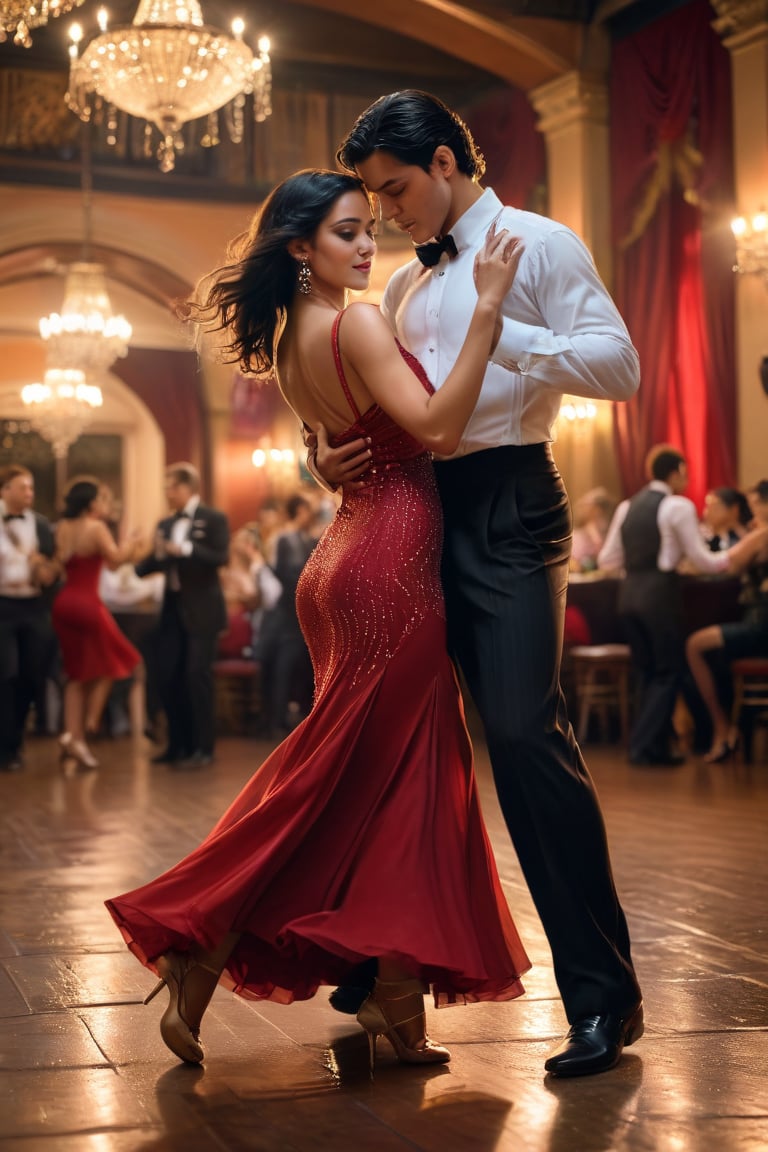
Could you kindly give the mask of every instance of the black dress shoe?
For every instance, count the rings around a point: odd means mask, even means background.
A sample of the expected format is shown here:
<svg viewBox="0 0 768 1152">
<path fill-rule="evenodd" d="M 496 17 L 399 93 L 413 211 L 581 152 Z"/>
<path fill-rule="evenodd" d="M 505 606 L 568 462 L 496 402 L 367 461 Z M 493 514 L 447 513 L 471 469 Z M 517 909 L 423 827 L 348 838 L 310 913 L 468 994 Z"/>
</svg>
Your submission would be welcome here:
<svg viewBox="0 0 768 1152">
<path fill-rule="evenodd" d="M 545 1071 L 561 1077 L 572 1077 L 599 1073 L 613 1068 L 620 1060 L 624 1047 L 632 1044 L 643 1034 L 644 1028 L 642 1002 L 623 1016 L 610 1014 L 589 1016 L 575 1022 L 560 1045 L 545 1062 Z"/>
<path fill-rule="evenodd" d="M 169 764 L 179 762 L 186 758 L 186 754 L 182 752 L 177 752 L 169 748 L 159 753 L 152 757 L 150 762 L 154 764 Z"/>
<path fill-rule="evenodd" d="M 373 990 L 377 971 L 377 962 L 375 958 L 361 964 L 349 975 L 349 983 L 338 987 L 332 991 L 329 997 L 329 1003 L 335 1010 L 347 1015 L 356 1015 L 362 1005 Z"/>
<path fill-rule="evenodd" d="M 213 755 L 198 750 L 192 754 L 183 758 L 170 762 L 170 766 L 176 770 L 193 770 L 204 767 L 210 766 L 213 762 Z"/>
</svg>

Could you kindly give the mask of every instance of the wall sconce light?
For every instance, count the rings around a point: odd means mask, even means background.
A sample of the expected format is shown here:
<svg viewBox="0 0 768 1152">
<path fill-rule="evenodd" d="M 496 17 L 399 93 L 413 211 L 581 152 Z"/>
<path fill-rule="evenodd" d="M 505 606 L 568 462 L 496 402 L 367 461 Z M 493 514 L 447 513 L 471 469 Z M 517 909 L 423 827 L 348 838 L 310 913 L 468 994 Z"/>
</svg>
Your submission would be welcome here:
<svg viewBox="0 0 768 1152">
<path fill-rule="evenodd" d="M 280 498 L 285 499 L 295 491 L 299 482 L 298 462 L 296 452 L 290 448 L 270 447 L 268 440 L 263 447 L 257 447 L 252 453 L 251 460 L 254 467 L 260 471 L 272 492 Z"/>
<path fill-rule="evenodd" d="M 278 467 L 294 469 L 296 464 L 296 453 L 291 449 L 267 449 L 257 448 L 252 454 L 252 462 L 254 466 L 258 468 L 270 466 L 273 468 Z"/>
<path fill-rule="evenodd" d="M 763 276 L 768 287 L 768 213 L 762 209 L 751 217 L 740 216 L 731 221 L 731 228 L 736 240 L 736 262 L 733 267 L 733 271 L 742 274 L 757 274 Z"/>
<path fill-rule="evenodd" d="M 597 414 L 597 406 L 591 401 L 574 398 L 575 399 L 562 403 L 559 412 L 560 416 L 571 422 L 580 422 L 594 419 Z"/>
</svg>

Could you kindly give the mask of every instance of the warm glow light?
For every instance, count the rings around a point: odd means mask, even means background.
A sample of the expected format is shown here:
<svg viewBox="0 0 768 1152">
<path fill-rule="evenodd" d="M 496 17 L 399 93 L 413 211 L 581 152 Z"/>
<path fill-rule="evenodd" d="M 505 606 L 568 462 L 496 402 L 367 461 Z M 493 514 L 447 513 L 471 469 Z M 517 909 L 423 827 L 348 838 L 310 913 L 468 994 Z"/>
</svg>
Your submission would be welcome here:
<svg viewBox="0 0 768 1152">
<path fill-rule="evenodd" d="M 259 469 L 264 469 L 264 475 L 267 483 L 277 490 L 285 494 L 295 488 L 298 479 L 297 456 L 295 451 L 290 448 L 271 447 L 267 441 L 264 446 L 256 448 L 252 453 L 251 459 L 254 466 Z"/>
<path fill-rule="evenodd" d="M 81 4 L 84 0 L 3 0 L 0 4 L 0 43 L 5 42 L 9 34 L 13 34 L 13 43 L 17 46 L 29 48 L 32 44 L 30 30 L 46 25 L 50 16 L 56 17 L 65 14 Z"/>
<path fill-rule="evenodd" d="M 102 378 L 117 358 L 126 356 L 132 332 L 132 326 L 123 315 L 113 316 L 102 265 L 86 262 L 79 262 L 70 266 L 67 276 L 62 311 L 39 319 L 41 337 L 48 342 L 48 361 L 54 366 L 81 370 L 92 384 Z"/>
<path fill-rule="evenodd" d="M 578 401 L 574 403 L 570 402 L 562 404 L 559 411 L 559 415 L 570 421 L 593 419 L 597 416 L 597 407 L 592 401 Z"/>
<path fill-rule="evenodd" d="M 731 221 L 731 229 L 736 240 L 736 261 L 732 269 L 737 273 L 762 275 L 768 288 L 768 215 L 763 207 L 751 216 L 739 216 Z"/>
<path fill-rule="evenodd" d="M 91 421 L 94 409 L 102 406 L 103 400 L 100 388 L 88 384 L 82 370 L 49 368 L 42 383 L 36 383 L 23 386 L 21 394 L 23 403 L 28 407 L 31 426 L 45 439 L 51 443 L 54 455 L 58 458 L 65 458 L 70 445 L 76 440 Z"/>
<path fill-rule="evenodd" d="M 761 275 L 768 289 L 768 213 L 762 208 L 749 218 L 742 215 L 731 221 L 731 231 L 736 238 L 736 263 L 733 267 L 733 271 L 748 275 Z"/>
<path fill-rule="evenodd" d="M 198 0 L 182 4 L 172 0 L 141 0 L 131 25 L 106 31 L 106 19 L 99 19 L 101 34 L 92 39 L 82 53 L 71 52 L 67 105 L 84 121 L 94 120 L 103 103 L 146 121 L 145 154 L 151 156 L 153 125 L 161 138 L 156 154 L 162 172 L 170 172 L 188 142 L 181 134 L 185 124 L 205 117 L 205 130 L 198 143 L 205 148 L 220 143 L 219 114 L 223 116 L 229 136 L 235 144 L 243 141 L 245 97 L 252 95 L 254 121 L 261 122 L 271 114 L 271 71 L 268 39 L 261 37 L 258 58 L 241 38 L 246 24 L 239 16 L 232 23 L 233 35 L 205 24 Z M 117 132 L 113 126 L 107 136 L 107 144 L 117 144 Z"/>
</svg>

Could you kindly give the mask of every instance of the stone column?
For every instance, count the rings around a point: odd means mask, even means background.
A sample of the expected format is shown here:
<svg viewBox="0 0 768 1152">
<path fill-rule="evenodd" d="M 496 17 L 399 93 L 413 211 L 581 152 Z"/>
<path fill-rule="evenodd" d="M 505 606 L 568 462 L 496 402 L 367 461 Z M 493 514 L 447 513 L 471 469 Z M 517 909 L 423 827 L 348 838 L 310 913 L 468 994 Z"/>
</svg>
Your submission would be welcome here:
<svg viewBox="0 0 768 1152">
<path fill-rule="evenodd" d="M 762 208 L 768 208 L 768 0 L 711 0 L 717 15 L 713 25 L 731 54 L 734 136 L 735 194 L 739 213 L 750 217 Z M 768 398 L 762 390 L 759 375 L 761 359 L 768 354 L 768 275 L 738 275 L 736 302 L 736 328 L 739 484 L 745 486 L 767 476 L 766 443 L 768 439 Z"/>
<path fill-rule="evenodd" d="M 592 253 L 601 276 L 610 289 L 612 273 L 608 114 L 608 91 L 604 79 L 596 73 L 570 72 L 529 92 L 529 98 L 539 118 L 538 128 L 545 135 L 548 166 L 548 215 L 569 227 L 583 240 Z M 574 499 L 599 484 L 619 494 L 619 477 L 612 445 L 612 403 L 596 400 L 594 417 L 572 421 L 561 418 L 557 421 L 555 455 L 570 494 Z"/>
<path fill-rule="evenodd" d="M 572 72 L 531 91 L 529 97 L 539 118 L 538 128 L 545 135 L 548 163 L 549 215 L 573 229 L 590 248 L 603 280 L 610 286 L 612 269 L 610 226 L 609 134 L 608 129 L 608 92 L 604 79 L 596 74 Z"/>
</svg>

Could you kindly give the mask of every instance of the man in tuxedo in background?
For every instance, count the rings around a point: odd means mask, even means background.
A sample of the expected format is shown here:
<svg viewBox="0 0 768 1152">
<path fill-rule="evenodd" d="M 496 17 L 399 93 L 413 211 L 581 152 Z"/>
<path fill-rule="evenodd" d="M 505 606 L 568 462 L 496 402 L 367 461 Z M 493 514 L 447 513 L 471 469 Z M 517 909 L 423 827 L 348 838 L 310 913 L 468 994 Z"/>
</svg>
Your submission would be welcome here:
<svg viewBox="0 0 768 1152">
<path fill-rule="evenodd" d="M 39 696 L 54 650 L 55 641 L 50 618 L 51 590 L 56 582 L 60 570 L 53 558 L 55 549 L 53 531 L 47 519 L 33 510 L 34 480 L 31 471 L 20 465 L 9 465 L 0 476 L 0 667 L 0 771 L 20 771 L 23 766 L 22 754 L 24 733 L 31 704 Z"/>
<path fill-rule="evenodd" d="M 152 645 L 158 694 L 166 714 L 168 729 L 168 747 L 153 759 L 153 763 L 166 763 L 175 768 L 199 768 L 212 763 L 215 739 L 213 666 L 219 634 L 227 628 L 226 609 L 218 571 L 229 560 L 229 526 L 225 514 L 201 503 L 199 474 L 192 464 L 181 462 L 166 468 L 165 491 L 172 514 L 157 524 L 154 552 L 136 565 L 136 573 L 142 577 L 161 570 L 165 575 L 165 587 L 158 628 Z"/>
<path fill-rule="evenodd" d="M 275 560 L 271 567 L 282 588 L 278 603 L 264 616 L 260 637 L 262 679 L 268 690 L 267 712 L 270 733 L 282 738 L 307 716 L 312 706 L 314 681 L 311 659 L 299 622 L 296 607 L 296 590 L 302 571 L 317 543 L 317 537 L 312 530 L 316 515 L 312 504 L 300 494 L 294 494 L 286 503 L 288 522 L 284 530 L 277 534 L 275 542 Z"/>
<path fill-rule="evenodd" d="M 686 667 L 682 596 L 677 569 L 685 558 L 701 573 L 721 574 L 729 569 L 728 552 L 711 552 L 702 537 L 696 506 L 683 493 L 688 483 L 687 461 L 675 446 L 661 444 L 653 446 L 645 460 L 649 484 L 617 507 L 598 558 L 599 568 L 626 572 L 619 593 L 618 608 L 631 651 L 633 670 L 638 680 L 639 695 L 628 746 L 629 762 L 636 766 L 677 766 L 685 760 L 675 747 L 673 715 Z"/>
</svg>

